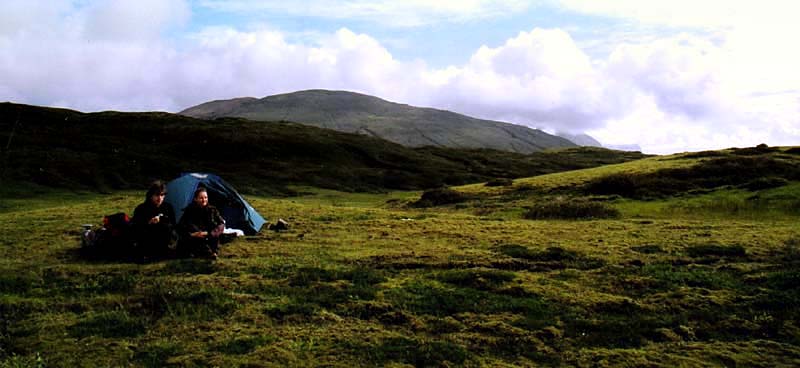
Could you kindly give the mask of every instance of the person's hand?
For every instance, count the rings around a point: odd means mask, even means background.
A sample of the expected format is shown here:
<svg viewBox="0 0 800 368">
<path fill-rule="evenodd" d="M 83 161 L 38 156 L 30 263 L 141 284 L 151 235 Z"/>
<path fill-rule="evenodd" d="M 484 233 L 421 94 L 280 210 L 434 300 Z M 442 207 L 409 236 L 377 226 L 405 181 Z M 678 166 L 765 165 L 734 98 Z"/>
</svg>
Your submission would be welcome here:
<svg viewBox="0 0 800 368">
<path fill-rule="evenodd" d="M 156 224 L 160 222 L 160 216 L 155 216 L 149 220 L 149 224 Z"/>
<path fill-rule="evenodd" d="M 191 233 L 190 236 L 198 238 L 203 238 L 207 236 L 208 234 L 207 232 L 203 231 L 196 231 L 198 232 Z"/>
</svg>

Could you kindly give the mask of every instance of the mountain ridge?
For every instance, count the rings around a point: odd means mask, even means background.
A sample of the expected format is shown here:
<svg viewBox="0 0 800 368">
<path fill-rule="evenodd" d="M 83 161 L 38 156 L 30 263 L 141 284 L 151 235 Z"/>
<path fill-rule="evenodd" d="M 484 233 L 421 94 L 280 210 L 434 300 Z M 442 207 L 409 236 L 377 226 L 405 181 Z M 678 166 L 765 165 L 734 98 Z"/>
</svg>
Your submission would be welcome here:
<svg viewBox="0 0 800 368">
<path fill-rule="evenodd" d="M 344 132 L 371 135 L 410 147 L 432 146 L 458 148 L 487 148 L 527 154 L 553 148 L 575 147 L 577 145 L 565 138 L 549 134 L 540 130 L 509 123 L 476 118 L 446 110 L 427 107 L 419 107 L 387 101 L 374 96 L 354 92 L 314 89 L 268 96 L 263 98 L 243 97 L 225 100 L 214 100 L 185 109 L 177 114 L 203 119 L 212 119 L 224 117 L 236 117 L 259 121 L 291 121 Z"/>
<path fill-rule="evenodd" d="M 597 149 L 573 148 L 527 155 L 494 150 L 472 150 L 435 147 L 411 148 L 369 136 L 339 132 L 291 122 L 255 122 L 240 118 L 223 118 L 210 121 L 164 112 L 121 112 L 111 111 L 87 113 L 72 110 L 10 103 L 0 103 L 0 168 L 0 191 L 8 183 L 24 183 L 21 188 L 40 186 L 76 189 L 97 189 L 103 191 L 140 187 L 153 178 L 169 179 L 183 172 L 202 171 L 216 172 L 245 193 L 292 194 L 289 185 L 313 186 L 348 191 L 412 190 L 485 181 L 497 178 L 516 178 L 641 159 L 643 154 Z"/>
</svg>

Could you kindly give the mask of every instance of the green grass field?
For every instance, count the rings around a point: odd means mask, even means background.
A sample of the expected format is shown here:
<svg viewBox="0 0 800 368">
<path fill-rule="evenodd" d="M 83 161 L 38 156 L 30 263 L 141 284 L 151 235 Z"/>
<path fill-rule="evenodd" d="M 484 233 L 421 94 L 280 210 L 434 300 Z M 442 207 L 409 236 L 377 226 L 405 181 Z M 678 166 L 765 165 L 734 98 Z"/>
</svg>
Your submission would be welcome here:
<svg viewBox="0 0 800 368">
<path fill-rule="evenodd" d="M 98 223 L 102 215 L 131 210 L 142 198 L 142 192 L 99 194 L 44 190 L 21 200 L 6 196 L 0 203 L 0 242 L 4 255 L 0 262 L 0 367 L 68 367 L 131 366 L 137 367 L 432 366 L 720 366 L 787 367 L 800 365 L 800 184 L 789 170 L 778 186 L 734 183 L 708 189 L 697 179 L 689 191 L 644 197 L 589 193 L 598 178 L 622 172 L 642 174 L 695 165 L 708 158 L 657 157 L 629 163 L 518 180 L 501 188 L 476 185 L 454 188 L 466 198 L 459 203 L 428 207 L 413 206 L 422 193 L 355 194 L 304 187 L 292 188 L 301 196 L 282 198 L 248 196 L 250 203 L 269 220 L 284 218 L 292 225 L 287 232 L 266 231 L 224 245 L 220 260 L 174 259 L 144 264 L 85 260 L 78 251 L 81 223 Z M 584 219 L 563 208 L 591 209 L 614 209 L 612 216 Z M 532 209 L 546 202 L 562 206 L 540 209 L 545 219 L 532 219 Z M 770 155 L 780 162 L 796 162 L 795 156 L 778 152 Z"/>
</svg>

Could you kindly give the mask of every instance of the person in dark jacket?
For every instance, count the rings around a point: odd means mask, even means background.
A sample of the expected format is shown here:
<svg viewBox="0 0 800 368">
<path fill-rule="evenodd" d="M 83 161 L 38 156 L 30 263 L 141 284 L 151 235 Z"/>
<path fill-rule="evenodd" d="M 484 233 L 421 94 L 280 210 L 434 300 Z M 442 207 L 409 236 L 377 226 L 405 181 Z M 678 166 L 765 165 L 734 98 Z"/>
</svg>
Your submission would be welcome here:
<svg viewBox="0 0 800 368">
<path fill-rule="evenodd" d="M 214 206 L 209 204 L 207 190 L 201 186 L 195 191 L 192 204 L 187 206 L 181 219 L 179 225 L 180 236 L 179 247 L 182 253 L 194 256 L 205 256 L 215 259 L 218 257 L 219 249 L 219 239 L 224 230 L 225 222 L 218 210 Z"/>
<path fill-rule="evenodd" d="M 140 256 L 144 259 L 155 257 L 161 257 L 167 254 L 169 247 L 173 240 L 173 235 L 175 224 L 174 210 L 170 204 L 164 201 L 166 194 L 166 185 L 161 181 L 155 181 L 150 186 L 146 195 L 145 201 L 136 207 L 131 222 L 131 229 L 133 233 L 133 238 Z"/>
</svg>

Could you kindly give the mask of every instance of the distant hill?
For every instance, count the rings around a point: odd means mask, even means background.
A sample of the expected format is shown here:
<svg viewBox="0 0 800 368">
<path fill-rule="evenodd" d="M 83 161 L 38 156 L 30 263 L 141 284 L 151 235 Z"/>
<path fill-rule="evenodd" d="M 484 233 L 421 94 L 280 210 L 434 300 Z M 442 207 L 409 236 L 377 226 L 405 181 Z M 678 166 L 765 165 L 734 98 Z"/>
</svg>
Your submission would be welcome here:
<svg viewBox="0 0 800 368">
<path fill-rule="evenodd" d="M 565 138 L 579 146 L 598 147 L 603 147 L 602 143 L 585 133 L 577 134 L 561 133 L 556 134 L 561 137 Z"/>
<path fill-rule="evenodd" d="M 423 108 L 389 102 L 373 96 L 344 91 L 309 90 L 260 98 L 241 98 L 208 102 L 183 110 L 178 114 L 204 119 L 213 119 L 221 117 L 237 117 L 259 121 L 292 121 L 338 131 L 372 136 L 388 140 L 409 147 L 429 146 L 459 148 L 487 148 L 522 153 L 530 153 L 552 148 L 563 148 L 577 146 L 569 140 L 548 134 L 543 131 L 508 123 L 478 119 L 448 111 L 429 108 Z"/>
<path fill-rule="evenodd" d="M 634 160 L 644 157 L 640 154 L 601 149 L 575 148 L 529 155 L 493 150 L 475 150 L 428 147 L 414 149 L 369 136 L 345 133 L 288 122 L 256 122 L 238 118 L 227 118 L 210 121 L 162 112 L 127 113 L 123 112 L 82 113 L 77 111 L 0 102 L 0 193 L 8 187 L 5 183 L 27 183 L 50 187 L 103 190 L 140 188 L 153 178 L 169 179 L 187 171 L 211 171 L 219 174 L 244 192 L 270 194 L 290 194 L 289 185 L 305 185 L 349 191 L 380 191 L 390 189 L 419 189 L 486 181 L 495 178 L 516 178 Z"/>
<path fill-rule="evenodd" d="M 616 150 L 633 151 L 642 151 L 642 148 L 637 144 L 616 144 L 614 145 L 610 144 L 605 146 L 607 147 L 607 148 Z"/>
</svg>

